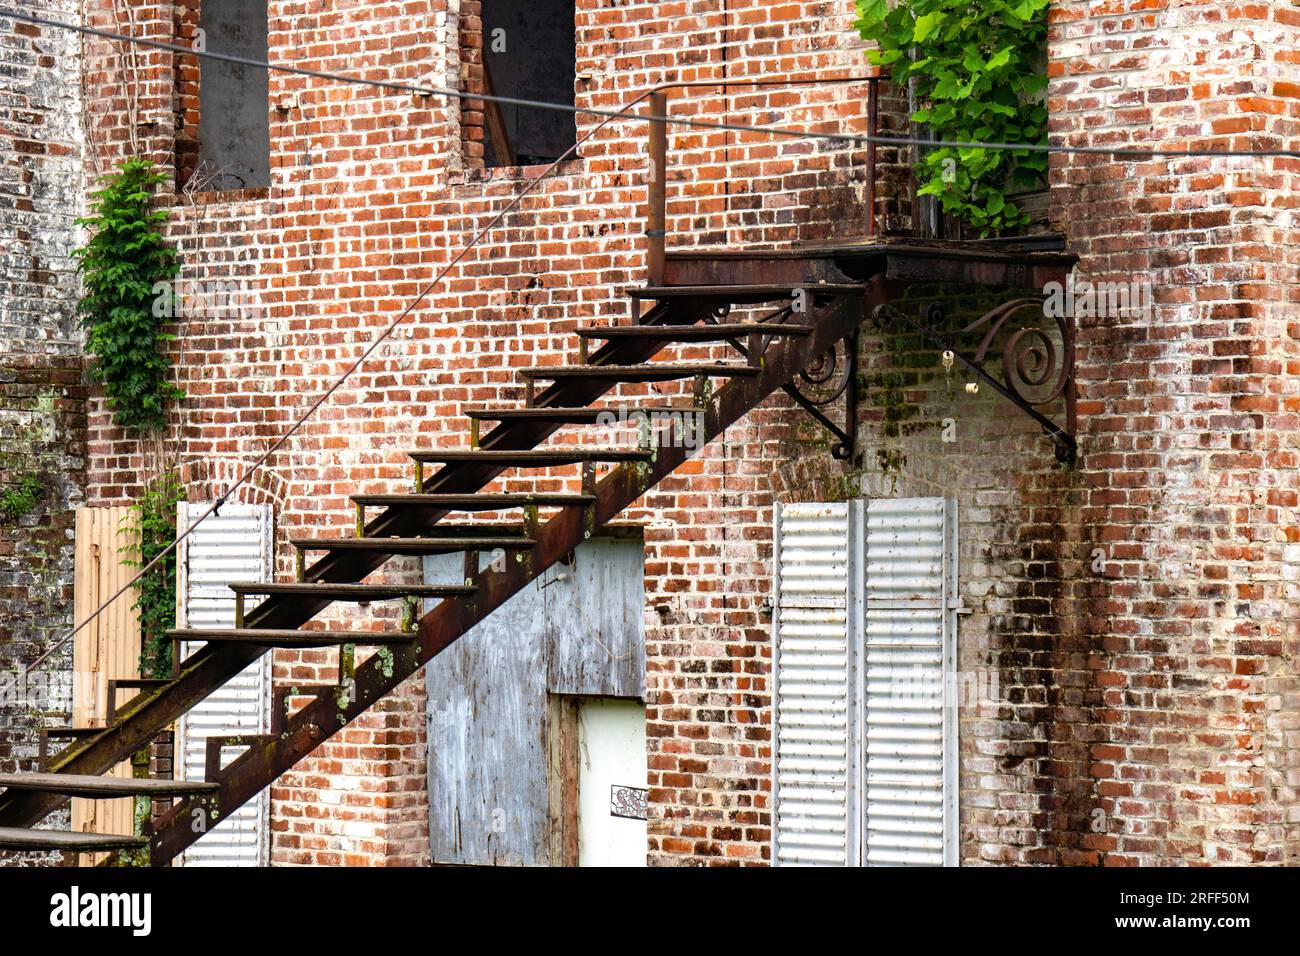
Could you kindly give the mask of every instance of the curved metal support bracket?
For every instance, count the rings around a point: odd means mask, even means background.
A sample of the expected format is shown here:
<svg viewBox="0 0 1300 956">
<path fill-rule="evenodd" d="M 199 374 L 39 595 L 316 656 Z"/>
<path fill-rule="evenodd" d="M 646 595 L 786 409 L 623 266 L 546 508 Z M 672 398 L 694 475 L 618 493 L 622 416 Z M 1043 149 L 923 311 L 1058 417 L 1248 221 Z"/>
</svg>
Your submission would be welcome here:
<svg viewBox="0 0 1300 956">
<path fill-rule="evenodd" d="M 781 389 L 838 440 L 831 446 L 832 456 L 839 461 L 851 459 L 855 448 L 858 365 L 857 336 L 855 331 L 839 341 L 833 349 L 821 355 L 815 364 L 806 369 Z M 843 396 L 844 428 L 838 425 L 822 410 Z M 841 346 L 845 352 L 842 362 L 838 353 Z M 800 386 L 809 387 L 810 393 L 806 393 Z"/>
<path fill-rule="evenodd" d="M 1055 444 L 1055 457 L 1063 464 L 1074 464 L 1077 459 L 1077 419 L 1074 374 L 1074 333 L 1072 320 L 1065 316 L 1053 316 L 1060 338 L 1060 351 L 1054 339 L 1035 324 L 1012 331 L 1002 346 L 1002 379 L 995 378 L 984 367 L 988 353 L 999 333 L 1013 316 L 1031 310 L 1038 319 L 1043 317 L 1043 299 L 1035 297 L 1025 297 L 1002 303 L 951 336 L 943 330 L 945 313 L 941 303 L 930 303 L 916 319 L 890 305 L 880 305 L 873 311 L 873 319 L 883 328 L 893 319 L 902 320 L 942 353 L 945 366 L 958 361 L 969 373 L 965 388 L 968 394 L 976 395 L 983 382 L 1039 424 Z M 953 339 L 974 333 L 986 326 L 984 335 L 973 358 L 968 358 L 954 347 Z M 1066 421 L 1063 428 L 1039 411 L 1039 406 L 1064 399 Z"/>
<path fill-rule="evenodd" d="M 789 396 L 836 439 L 831 448 L 831 455 L 838 460 L 849 460 L 855 450 L 858 365 L 857 334 L 854 330 L 780 389 Z M 757 332 L 744 344 L 737 340 L 729 340 L 731 345 L 748 360 L 753 361 L 750 356 L 763 356 L 772 337 Z M 778 324 L 793 320 L 794 313 L 792 305 L 786 305 L 765 316 L 755 324 L 759 330 L 763 324 Z M 844 397 L 844 426 L 837 425 L 822 409 Z M 717 308 L 708 321 L 723 322 L 731 310 L 728 305 Z M 808 392 L 801 389 L 801 381 Z M 843 358 L 838 354 L 843 348 Z"/>
</svg>

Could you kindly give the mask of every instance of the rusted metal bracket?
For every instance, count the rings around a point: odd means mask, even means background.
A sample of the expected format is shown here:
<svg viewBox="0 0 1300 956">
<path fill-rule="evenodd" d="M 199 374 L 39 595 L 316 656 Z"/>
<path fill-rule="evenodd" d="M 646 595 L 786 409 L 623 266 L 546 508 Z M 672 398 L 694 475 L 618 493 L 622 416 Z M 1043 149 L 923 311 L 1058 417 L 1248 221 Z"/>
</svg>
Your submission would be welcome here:
<svg viewBox="0 0 1300 956">
<path fill-rule="evenodd" d="M 857 422 L 855 411 L 857 402 L 858 369 L 857 332 L 852 331 L 780 389 L 837 439 L 831 447 L 832 456 L 838 460 L 850 460 L 855 449 Z M 727 340 L 751 364 L 760 361 L 773 337 L 760 334 L 764 324 L 778 324 L 793 320 L 794 313 L 792 305 L 788 304 L 755 322 L 756 331 L 744 345 L 737 339 Z M 822 410 L 844 396 L 844 427 L 837 424 Z M 730 311 L 728 306 L 708 315 L 708 321 L 718 323 L 725 321 Z M 799 386 L 800 381 L 810 390 L 808 395 Z M 839 354 L 841 348 L 845 354 L 842 360 Z"/>
<path fill-rule="evenodd" d="M 967 393 L 976 396 L 983 382 L 1039 424 L 1055 445 L 1055 457 L 1063 464 L 1074 464 L 1077 459 L 1077 418 L 1074 375 L 1074 331 L 1070 316 L 1053 317 L 1061 340 L 1059 344 L 1037 325 L 1028 325 L 1011 332 L 1002 344 L 1002 381 L 984 369 L 986 357 L 998 335 L 1014 315 L 1031 310 L 1039 319 L 1044 316 L 1042 297 L 1022 297 L 999 305 L 954 334 L 946 332 L 945 311 L 941 303 L 931 303 L 922 309 L 919 317 L 913 317 L 886 303 L 873 309 L 873 318 L 882 329 L 894 320 L 901 320 L 942 353 L 945 366 L 957 361 L 970 373 L 965 388 Z M 973 358 L 968 358 L 955 347 L 955 340 L 987 328 Z M 1066 418 L 1064 428 L 1047 417 L 1038 408 L 1063 398 Z"/>
<path fill-rule="evenodd" d="M 857 331 L 849 334 L 781 389 L 836 438 L 836 442 L 831 447 L 831 455 L 838 460 L 849 460 L 855 449 L 857 426 L 856 414 L 858 371 Z M 844 428 L 838 425 L 822 410 L 840 398 L 844 398 Z M 801 388 L 799 382 L 812 388 L 807 395 Z M 839 352 L 842 347 L 844 354 L 842 372 Z"/>
</svg>

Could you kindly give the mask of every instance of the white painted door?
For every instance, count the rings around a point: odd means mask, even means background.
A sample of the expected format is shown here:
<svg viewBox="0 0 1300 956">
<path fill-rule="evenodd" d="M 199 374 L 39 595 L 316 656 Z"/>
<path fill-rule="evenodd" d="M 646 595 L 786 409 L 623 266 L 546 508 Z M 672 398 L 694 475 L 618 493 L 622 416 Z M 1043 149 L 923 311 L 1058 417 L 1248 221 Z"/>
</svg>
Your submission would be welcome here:
<svg viewBox="0 0 1300 956">
<path fill-rule="evenodd" d="M 219 513 L 205 520 L 178 549 L 179 626 L 197 628 L 226 628 L 234 625 L 235 597 L 227 585 L 233 581 L 268 581 L 272 574 L 272 514 L 270 506 L 225 504 Z M 266 654 L 185 714 L 178 724 L 178 777 L 189 780 L 204 779 L 207 739 L 211 736 L 266 733 L 269 729 L 270 706 L 271 656 Z M 269 791 L 264 790 L 182 853 L 181 865 L 236 867 L 267 865 L 269 850 Z M 179 507 L 179 526 L 186 529 L 207 505 L 182 502 Z M 183 657 L 202 645 L 186 644 L 182 651 Z M 223 765 L 238 755 L 232 750 L 223 755 Z"/>
<path fill-rule="evenodd" d="M 645 709 L 640 702 L 610 699 L 586 699 L 579 704 L 579 866 L 612 866 L 637 867 L 646 865 L 647 835 L 645 815 L 647 782 L 646 757 Z"/>
</svg>

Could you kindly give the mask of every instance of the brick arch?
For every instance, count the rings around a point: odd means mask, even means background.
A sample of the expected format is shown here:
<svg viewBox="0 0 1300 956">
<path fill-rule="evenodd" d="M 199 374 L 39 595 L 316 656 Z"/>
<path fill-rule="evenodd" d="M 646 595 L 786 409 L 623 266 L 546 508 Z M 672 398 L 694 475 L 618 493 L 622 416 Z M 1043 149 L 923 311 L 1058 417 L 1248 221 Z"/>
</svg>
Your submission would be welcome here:
<svg viewBox="0 0 1300 956">
<path fill-rule="evenodd" d="M 247 462 L 225 458 L 209 459 L 205 458 L 183 464 L 180 469 L 180 477 L 189 498 L 211 501 L 226 493 L 248 466 Z M 232 502 L 247 504 L 270 504 L 278 510 L 283 508 L 289 496 L 289 487 L 285 479 L 274 471 L 260 469 L 229 496 Z"/>
</svg>

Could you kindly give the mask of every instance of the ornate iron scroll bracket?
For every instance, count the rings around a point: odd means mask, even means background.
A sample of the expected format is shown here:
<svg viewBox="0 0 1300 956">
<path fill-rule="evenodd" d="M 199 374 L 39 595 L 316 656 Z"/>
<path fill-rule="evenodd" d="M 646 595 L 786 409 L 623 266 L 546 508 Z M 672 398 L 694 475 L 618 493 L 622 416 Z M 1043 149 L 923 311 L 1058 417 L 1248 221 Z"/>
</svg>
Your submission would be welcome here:
<svg viewBox="0 0 1300 956">
<path fill-rule="evenodd" d="M 856 437 L 856 416 L 858 367 L 857 334 L 853 333 L 840 340 L 835 346 L 783 387 L 783 391 L 837 439 L 831 447 L 831 455 L 838 460 L 849 460 L 853 455 Z M 843 396 L 844 428 L 838 425 L 822 410 Z"/>
<path fill-rule="evenodd" d="M 838 460 L 850 460 L 855 449 L 858 366 L 857 335 L 856 331 L 838 342 L 795 378 L 780 388 L 836 439 L 830 448 L 832 456 Z M 735 340 L 729 343 L 748 359 L 753 354 L 762 356 L 772 337 L 756 334 L 747 345 Z M 794 320 L 793 305 L 786 305 L 762 317 L 755 325 L 758 331 L 764 323 L 777 324 Z M 838 424 L 823 410 L 844 397 L 843 411 L 844 427 Z M 723 322 L 729 314 L 730 306 L 722 306 L 709 315 L 709 322 Z"/>
<path fill-rule="evenodd" d="M 1044 316 L 1042 298 L 1028 297 L 1013 300 L 994 308 L 952 336 L 945 331 L 943 305 L 934 302 L 923 309 L 919 317 L 912 317 L 889 305 L 877 306 L 872 316 L 881 328 L 896 319 L 901 320 L 942 353 L 946 365 L 957 361 L 969 371 L 965 391 L 976 396 L 983 382 L 1039 424 L 1053 442 L 1057 461 L 1072 465 L 1077 459 L 1077 422 L 1074 374 L 1074 330 L 1069 316 L 1054 316 L 1060 343 L 1036 324 L 1016 328 L 1005 337 L 1001 351 L 1002 380 L 989 373 L 983 366 L 995 340 L 1013 316 L 1030 311 L 1040 321 Z M 983 330 L 984 334 L 973 358 L 967 358 L 955 346 L 953 341 Z M 1065 403 L 1065 427 L 1061 427 L 1038 409 L 1060 399 Z"/>
</svg>

